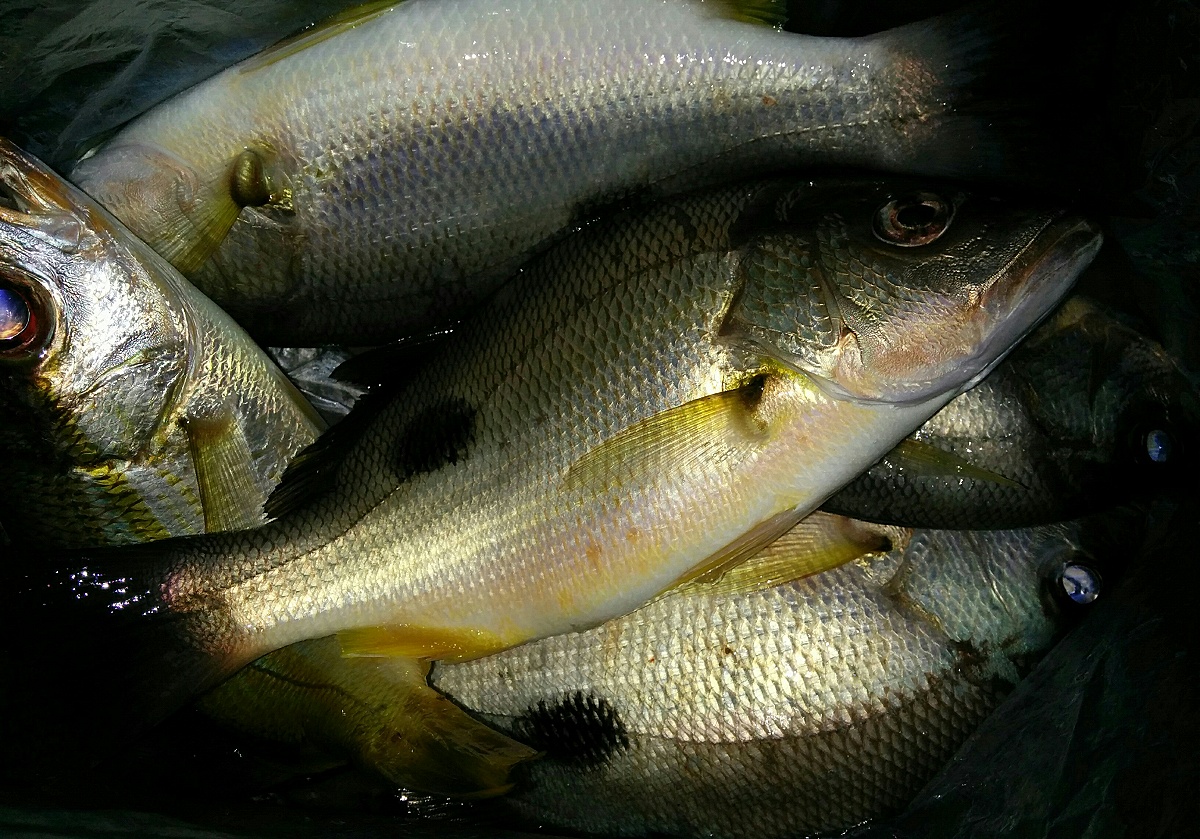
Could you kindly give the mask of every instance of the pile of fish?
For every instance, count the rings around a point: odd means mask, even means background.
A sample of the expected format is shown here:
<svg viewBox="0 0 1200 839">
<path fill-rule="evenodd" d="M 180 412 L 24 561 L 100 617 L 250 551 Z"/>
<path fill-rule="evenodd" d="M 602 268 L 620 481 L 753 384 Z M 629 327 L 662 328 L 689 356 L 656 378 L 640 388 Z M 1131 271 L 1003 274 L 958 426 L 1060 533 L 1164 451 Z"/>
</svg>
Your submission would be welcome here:
<svg viewBox="0 0 1200 839">
<path fill-rule="evenodd" d="M 1027 138 L 1006 135 L 975 83 L 989 72 L 997 21 L 974 10 L 860 39 L 809 38 L 779 31 L 771 2 L 412 0 L 349 12 L 234 67 L 144 114 L 79 162 L 69 182 L 8 142 L 0 140 L 0 447 L 11 477 L 0 489 L 10 628 L 39 627 L 11 649 L 5 737 L 22 766 L 44 760 L 43 738 L 86 709 L 104 724 L 70 731 L 49 759 L 83 765 L 189 704 L 250 736 L 319 747 L 409 790 L 488 798 L 517 819 L 586 834 L 779 837 L 838 830 L 900 810 L 1139 550 L 1139 526 L 1112 533 L 1109 511 L 1171 488 L 1185 471 L 1198 404 L 1189 382 L 1158 344 L 1069 290 L 1101 246 L 1098 224 L 1029 194 L 986 185 Z M 286 347 L 389 344 L 369 351 L 276 349 L 295 385 L 255 340 Z"/>
</svg>

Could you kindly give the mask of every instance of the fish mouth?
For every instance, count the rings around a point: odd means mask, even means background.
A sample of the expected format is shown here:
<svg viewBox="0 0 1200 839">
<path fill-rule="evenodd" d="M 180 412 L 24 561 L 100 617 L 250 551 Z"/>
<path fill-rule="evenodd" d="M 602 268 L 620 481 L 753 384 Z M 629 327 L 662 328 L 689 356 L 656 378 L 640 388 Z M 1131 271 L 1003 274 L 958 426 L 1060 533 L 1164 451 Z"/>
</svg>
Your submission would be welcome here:
<svg viewBox="0 0 1200 839">
<path fill-rule="evenodd" d="M 1055 310 L 1054 302 L 1061 299 L 1097 254 L 1104 240 L 1099 225 L 1082 217 L 1061 213 L 1048 223 L 1029 246 L 1016 257 L 1005 272 L 1011 279 L 992 285 L 981 298 L 980 307 L 986 314 L 987 329 L 975 358 L 990 358 L 989 362 L 965 383 L 959 392 L 968 390 L 989 374 L 1007 355 L 1008 351 Z M 997 345 L 1009 348 L 991 357 Z"/>
</svg>

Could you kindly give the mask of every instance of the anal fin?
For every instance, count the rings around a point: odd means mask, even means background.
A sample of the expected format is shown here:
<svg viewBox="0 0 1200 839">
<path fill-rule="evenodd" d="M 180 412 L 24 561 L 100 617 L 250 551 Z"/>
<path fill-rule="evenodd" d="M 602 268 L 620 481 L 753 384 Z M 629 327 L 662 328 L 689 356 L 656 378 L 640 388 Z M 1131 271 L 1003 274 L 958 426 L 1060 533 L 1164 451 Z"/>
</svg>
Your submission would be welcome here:
<svg viewBox="0 0 1200 839">
<path fill-rule="evenodd" d="M 410 658 L 343 658 L 337 639 L 331 637 L 296 644 L 263 657 L 201 699 L 201 709 L 220 720 L 257 735 L 285 741 L 305 741 L 351 758 L 400 786 L 422 792 L 469 797 L 497 796 L 510 788 L 509 774 L 516 764 L 536 757 L 538 752 L 477 721 L 427 683 L 430 664 Z"/>
</svg>

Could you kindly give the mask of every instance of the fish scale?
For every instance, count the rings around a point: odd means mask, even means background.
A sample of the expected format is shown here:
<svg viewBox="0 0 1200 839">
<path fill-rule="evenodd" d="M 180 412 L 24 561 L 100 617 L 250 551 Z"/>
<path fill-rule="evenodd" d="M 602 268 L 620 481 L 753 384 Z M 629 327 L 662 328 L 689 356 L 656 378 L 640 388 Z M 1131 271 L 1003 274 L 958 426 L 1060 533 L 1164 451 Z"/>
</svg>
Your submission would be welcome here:
<svg viewBox="0 0 1200 839">
<path fill-rule="evenodd" d="M 681 590 L 592 631 L 549 638 L 481 660 L 435 666 L 431 683 L 473 714 L 543 751 L 544 757 L 519 768 L 517 790 L 501 802 L 533 824 L 603 836 L 781 837 L 840 830 L 898 810 L 942 765 L 1019 678 L 1018 669 L 1049 646 L 1067 616 L 1047 599 L 1048 586 L 1068 563 L 1088 554 L 1079 547 L 1086 524 L 1075 522 L 1025 530 L 984 532 L 916 531 L 888 554 L 876 554 L 813 576 L 746 592 L 722 591 L 720 583 Z M 786 534 L 768 550 L 783 555 L 795 549 Z M 965 653 L 961 643 L 970 640 L 977 652 Z"/>
<path fill-rule="evenodd" d="M 76 166 L 73 177 L 219 302 L 273 344 L 374 343 L 441 322 L 482 299 L 526 259 L 599 208 L 639 196 L 667 195 L 785 166 L 858 165 L 935 174 L 975 172 L 991 158 L 980 149 L 1003 142 L 982 122 L 959 112 L 998 35 L 971 14 L 862 39 L 816 39 L 729 19 L 727 4 L 635 0 L 567 4 L 550 0 L 409 0 L 350 25 L 336 25 L 248 60 L 150 111 Z M 237 210 L 226 186 L 234 159 L 247 151 L 261 159 L 270 202 Z"/>
</svg>

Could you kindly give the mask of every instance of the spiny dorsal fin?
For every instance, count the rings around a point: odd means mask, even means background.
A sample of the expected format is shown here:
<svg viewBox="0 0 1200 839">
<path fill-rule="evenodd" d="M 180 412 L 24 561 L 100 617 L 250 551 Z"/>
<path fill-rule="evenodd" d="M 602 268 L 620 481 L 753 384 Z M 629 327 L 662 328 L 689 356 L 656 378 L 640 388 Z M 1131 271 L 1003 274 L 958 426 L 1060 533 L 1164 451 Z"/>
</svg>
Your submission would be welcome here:
<svg viewBox="0 0 1200 839">
<path fill-rule="evenodd" d="M 457 323 L 424 334 L 411 336 L 351 357 L 333 370 L 332 377 L 337 381 L 365 388 L 380 386 L 395 387 L 412 379 L 441 348 L 443 341 L 451 337 L 458 327 Z"/>
<path fill-rule="evenodd" d="M 359 397 L 345 419 L 323 434 L 291 461 L 280 482 L 265 504 L 264 511 L 269 518 L 278 518 L 318 497 L 331 487 L 331 477 L 346 455 L 380 411 L 384 409 L 401 389 L 412 381 L 434 355 L 441 350 L 441 342 L 452 330 L 448 328 L 400 341 L 349 359 L 333 371 L 333 379 L 367 388 L 366 394 Z"/>
<path fill-rule="evenodd" d="M 340 12 L 298 33 L 275 44 L 244 62 L 238 70 L 243 74 L 252 73 L 305 50 L 341 33 L 348 31 L 382 14 L 399 4 L 404 0 L 376 0 Z"/>
</svg>

